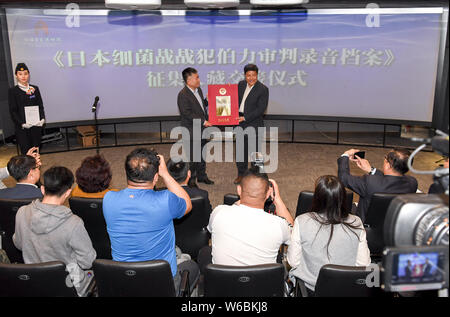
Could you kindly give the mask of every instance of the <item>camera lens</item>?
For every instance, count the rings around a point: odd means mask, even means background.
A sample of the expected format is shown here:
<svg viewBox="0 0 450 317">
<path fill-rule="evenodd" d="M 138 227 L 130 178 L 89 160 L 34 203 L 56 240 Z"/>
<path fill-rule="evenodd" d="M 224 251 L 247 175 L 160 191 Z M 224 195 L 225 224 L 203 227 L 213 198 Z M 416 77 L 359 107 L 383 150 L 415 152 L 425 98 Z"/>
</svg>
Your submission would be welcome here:
<svg viewBox="0 0 450 317">
<path fill-rule="evenodd" d="M 448 245 L 448 236 L 449 232 L 448 227 L 448 221 L 449 211 L 448 207 L 443 206 L 439 206 L 435 208 L 430 210 L 429 210 L 427 214 L 420 220 L 416 230 L 415 239 L 416 245 Z"/>
</svg>

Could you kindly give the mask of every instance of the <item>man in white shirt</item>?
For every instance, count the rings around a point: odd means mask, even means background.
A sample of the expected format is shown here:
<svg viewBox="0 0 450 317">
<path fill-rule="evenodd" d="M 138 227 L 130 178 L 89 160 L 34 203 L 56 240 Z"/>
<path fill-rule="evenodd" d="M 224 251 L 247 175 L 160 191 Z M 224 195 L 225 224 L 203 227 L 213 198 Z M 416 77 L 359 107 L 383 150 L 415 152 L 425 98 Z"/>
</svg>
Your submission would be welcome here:
<svg viewBox="0 0 450 317">
<path fill-rule="evenodd" d="M 236 188 L 241 200 L 232 206 L 220 205 L 213 210 L 207 229 L 212 233 L 212 263 L 216 264 L 240 266 L 276 263 L 278 253 L 281 245 L 289 243 L 293 219 L 280 196 L 278 186 L 274 180 L 269 180 L 266 174 L 257 172 L 256 169 L 250 169 L 243 176 L 241 182 Z M 271 195 L 276 209 L 276 215 L 264 212 L 264 203 Z"/>
<path fill-rule="evenodd" d="M 258 67 L 253 64 L 249 64 L 244 67 L 245 80 L 238 82 L 238 89 L 239 111 L 239 127 L 245 130 L 249 127 L 255 129 L 255 140 L 253 140 L 245 132 L 236 132 L 237 141 L 236 145 L 236 164 L 238 172 L 238 177 L 233 181 L 237 185 L 241 180 L 244 173 L 248 168 L 248 156 L 251 155 L 252 149 L 259 151 L 261 145 L 258 139 L 259 134 L 257 129 L 264 127 L 263 117 L 268 105 L 269 95 L 269 91 L 267 87 L 258 80 Z M 238 138 L 243 138 L 243 146 L 239 146 Z"/>
</svg>

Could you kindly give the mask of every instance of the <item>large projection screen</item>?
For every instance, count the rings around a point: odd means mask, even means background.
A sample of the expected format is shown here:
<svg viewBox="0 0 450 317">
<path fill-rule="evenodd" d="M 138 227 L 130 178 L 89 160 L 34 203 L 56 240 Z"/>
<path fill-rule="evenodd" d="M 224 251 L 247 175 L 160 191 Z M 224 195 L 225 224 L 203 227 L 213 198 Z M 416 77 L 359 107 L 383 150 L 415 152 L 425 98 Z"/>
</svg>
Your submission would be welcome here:
<svg viewBox="0 0 450 317">
<path fill-rule="evenodd" d="M 25 62 L 30 69 L 31 83 L 39 86 L 43 97 L 47 122 L 51 123 L 92 119 L 91 107 L 96 96 L 100 96 L 99 119 L 179 115 L 177 104 L 177 93 L 183 86 L 181 71 L 187 67 L 195 67 L 199 72 L 205 96 L 209 84 L 236 83 L 244 78 L 243 69 L 248 62 L 259 66 L 259 80 L 269 87 L 270 97 L 267 114 L 293 116 L 323 116 L 431 122 L 433 109 L 442 27 L 443 8 L 404 9 L 384 9 L 374 16 L 372 11 L 364 9 L 310 10 L 306 12 L 271 13 L 265 14 L 242 10 L 213 14 L 209 11 L 156 11 L 140 13 L 103 10 L 79 10 L 79 16 L 71 16 L 67 10 L 21 9 L 6 9 L 12 70 L 18 62 Z"/>
</svg>

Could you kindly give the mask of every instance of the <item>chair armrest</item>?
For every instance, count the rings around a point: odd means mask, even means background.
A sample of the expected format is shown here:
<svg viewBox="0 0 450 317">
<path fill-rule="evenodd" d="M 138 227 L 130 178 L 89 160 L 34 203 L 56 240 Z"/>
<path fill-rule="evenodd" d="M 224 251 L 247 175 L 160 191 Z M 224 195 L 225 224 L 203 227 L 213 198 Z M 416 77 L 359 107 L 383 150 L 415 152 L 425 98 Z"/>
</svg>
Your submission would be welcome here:
<svg viewBox="0 0 450 317">
<path fill-rule="evenodd" d="M 2 249 L 2 240 L 5 235 L 6 235 L 5 231 L 1 230 L 0 231 L 0 249 Z"/>
<path fill-rule="evenodd" d="M 95 278 L 95 275 L 94 278 L 92 278 L 90 283 L 87 289 L 86 293 L 86 297 L 98 297 L 98 290 Z"/>
<path fill-rule="evenodd" d="M 296 276 L 295 295 L 297 297 L 308 297 L 308 293 L 305 285 L 303 280 L 302 280 L 297 277 Z"/>
<path fill-rule="evenodd" d="M 181 274 L 181 278 L 179 290 L 178 297 L 190 297 L 190 293 L 189 276 L 189 272 L 188 270 L 184 270 Z"/>
</svg>

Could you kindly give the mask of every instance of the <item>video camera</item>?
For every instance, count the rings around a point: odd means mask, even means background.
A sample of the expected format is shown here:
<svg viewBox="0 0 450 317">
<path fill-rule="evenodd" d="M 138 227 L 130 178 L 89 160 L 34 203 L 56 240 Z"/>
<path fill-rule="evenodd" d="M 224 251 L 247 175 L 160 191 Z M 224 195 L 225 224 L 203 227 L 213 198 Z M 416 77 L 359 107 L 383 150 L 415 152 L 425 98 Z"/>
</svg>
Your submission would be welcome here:
<svg viewBox="0 0 450 317">
<path fill-rule="evenodd" d="M 412 162 L 415 155 L 429 143 L 434 151 L 441 155 L 448 157 L 449 153 L 449 138 L 447 134 L 437 131 L 438 135 L 432 138 L 422 139 L 415 141 L 425 141 L 411 155 L 408 161 L 408 166 L 411 172 L 418 174 L 430 174 L 443 188 L 444 194 L 406 194 L 395 197 L 389 205 L 384 223 L 384 242 L 387 247 L 384 250 L 381 270 L 382 274 L 382 289 L 395 292 L 433 290 L 441 290 L 438 295 L 448 297 L 449 249 L 449 189 L 448 182 L 449 168 L 439 168 L 433 171 L 417 171 L 412 166 Z"/>
<path fill-rule="evenodd" d="M 264 157 L 262 153 L 260 152 L 252 152 L 251 155 L 251 166 L 259 168 L 259 172 L 262 173 L 264 172 Z"/>
</svg>

